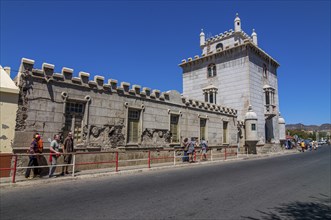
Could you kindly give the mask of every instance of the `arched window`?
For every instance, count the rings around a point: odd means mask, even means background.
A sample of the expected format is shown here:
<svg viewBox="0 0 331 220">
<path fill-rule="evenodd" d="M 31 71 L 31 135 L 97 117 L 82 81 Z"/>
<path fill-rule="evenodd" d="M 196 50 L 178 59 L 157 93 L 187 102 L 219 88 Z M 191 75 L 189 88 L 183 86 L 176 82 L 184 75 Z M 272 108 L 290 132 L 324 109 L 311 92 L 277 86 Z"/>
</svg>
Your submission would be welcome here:
<svg viewBox="0 0 331 220">
<path fill-rule="evenodd" d="M 220 43 L 216 45 L 216 50 L 220 48 L 222 51 L 223 49 L 223 45 L 224 44 Z"/>
<path fill-rule="evenodd" d="M 217 75 L 216 69 L 216 65 L 214 64 L 209 64 L 207 70 L 207 77 L 213 77 Z"/>
</svg>

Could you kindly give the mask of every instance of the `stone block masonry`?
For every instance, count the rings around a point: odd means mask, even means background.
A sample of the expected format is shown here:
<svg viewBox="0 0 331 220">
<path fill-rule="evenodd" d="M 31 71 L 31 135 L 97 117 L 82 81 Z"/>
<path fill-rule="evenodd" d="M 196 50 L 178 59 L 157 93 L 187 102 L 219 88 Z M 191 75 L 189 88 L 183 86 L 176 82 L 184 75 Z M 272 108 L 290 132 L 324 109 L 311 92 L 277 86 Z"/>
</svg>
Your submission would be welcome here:
<svg viewBox="0 0 331 220">
<path fill-rule="evenodd" d="M 207 118 L 205 134 L 207 140 L 214 146 L 235 146 L 237 142 L 237 110 L 230 108 L 187 98 L 181 96 L 179 92 L 173 90 L 165 92 L 124 82 L 119 82 L 114 79 L 107 80 L 101 76 L 96 76 L 90 81 L 90 73 L 80 72 L 76 77 L 73 69 L 63 67 L 61 73 L 54 73 L 54 65 L 44 63 L 41 69 L 35 69 L 33 60 L 23 58 L 21 63 L 19 72 L 15 80 L 20 89 L 19 98 L 19 107 L 17 113 L 14 147 L 14 152 L 19 152 L 26 149 L 30 144 L 33 133 L 37 132 L 41 134 L 46 142 L 48 138 L 52 138 L 53 134 L 60 133 L 64 139 L 69 131 L 74 132 L 75 149 L 79 151 L 100 151 L 155 148 L 166 148 L 178 146 L 185 137 L 195 137 L 200 138 L 200 117 Z M 223 144 L 223 120 L 228 121 L 228 143 Z M 45 148 L 49 148 L 46 143 Z"/>
</svg>

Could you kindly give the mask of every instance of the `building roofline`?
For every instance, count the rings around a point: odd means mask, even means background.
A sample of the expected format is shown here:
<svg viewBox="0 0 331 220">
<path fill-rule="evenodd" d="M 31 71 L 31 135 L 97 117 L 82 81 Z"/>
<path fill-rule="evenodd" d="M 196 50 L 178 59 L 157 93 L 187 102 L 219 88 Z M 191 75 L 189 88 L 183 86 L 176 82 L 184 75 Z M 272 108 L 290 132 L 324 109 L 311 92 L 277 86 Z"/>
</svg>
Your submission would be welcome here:
<svg viewBox="0 0 331 220">
<path fill-rule="evenodd" d="M 263 50 L 248 39 L 245 39 L 243 44 L 238 45 L 234 46 L 227 49 L 216 51 L 215 53 L 213 52 L 209 54 L 202 54 L 201 58 L 197 55 L 193 57 L 195 58 L 193 60 L 190 56 L 187 61 L 184 58 L 180 64 L 177 64 L 181 67 L 185 66 L 185 65 L 194 63 L 194 62 L 220 54 L 245 46 L 249 46 L 254 49 L 259 53 L 264 56 L 271 60 L 278 68 L 280 65 L 278 62 Z"/>
</svg>

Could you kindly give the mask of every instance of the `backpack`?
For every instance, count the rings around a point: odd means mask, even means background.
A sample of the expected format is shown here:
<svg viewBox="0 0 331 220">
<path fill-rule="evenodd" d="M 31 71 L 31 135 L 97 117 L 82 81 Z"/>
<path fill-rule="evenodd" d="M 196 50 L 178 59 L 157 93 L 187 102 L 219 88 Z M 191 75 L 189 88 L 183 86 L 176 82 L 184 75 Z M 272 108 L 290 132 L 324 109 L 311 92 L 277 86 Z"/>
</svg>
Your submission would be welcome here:
<svg viewBox="0 0 331 220">
<path fill-rule="evenodd" d="M 190 141 L 189 146 L 189 150 L 194 151 L 195 147 L 195 141 Z"/>
<path fill-rule="evenodd" d="M 208 151 L 208 147 L 206 143 L 204 142 L 203 141 L 201 145 L 202 149 L 206 149 L 204 150 Z"/>
<path fill-rule="evenodd" d="M 43 142 L 40 138 L 39 141 L 37 143 L 38 148 L 38 152 L 41 153 L 43 152 Z"/>
</svg>

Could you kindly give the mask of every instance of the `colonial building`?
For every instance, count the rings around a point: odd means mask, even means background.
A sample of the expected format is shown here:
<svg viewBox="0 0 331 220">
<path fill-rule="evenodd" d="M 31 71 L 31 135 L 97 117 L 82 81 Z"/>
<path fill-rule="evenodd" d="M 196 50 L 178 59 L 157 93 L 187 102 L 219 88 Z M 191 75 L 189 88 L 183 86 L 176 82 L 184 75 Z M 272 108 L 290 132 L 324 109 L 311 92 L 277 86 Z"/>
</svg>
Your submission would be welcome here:
<svg viewBox="0 0 331 220">
<path fill-rule="evenodd" d="M 204 138 L 209 141 L 210 146 L 220 147 L 225 146 L 236 146 L 237 140 L 237 110 L 203 101 L 194 100 L 183 96 L 177 91 L 160 92 L 160 90 L 143 87 L 125 82 L 118 83 L 115 79 L 110 79 L 106 82 L 103 76 L 96 76 L 91 81 L 89 73 L 81 72 L 75 77 L 73 69 L 63 67 L 61 73 L 54 73 L 54 64 L 44 63 L 40 69 L 35 68 L 34 60 L 23 58 L 19 69 L 19 73 L 15 80 L 20 89 L 19 100 L 19 107 L 17 115 L 14 148 L 17 150 L 26 149 L 34 132 L 40 132 L 46 141 L 58 132 L 64 136 L 70 131 L 74 131 L 75 149 L 105 151 L 115 148 L 119 149 L 136 148 L 143 149 L 150 148 L 171 147 L 179 145 L 185 137 Z"/>
<path fill-rule="evenodd" d="M 279 106 L 278 91 L 277 70 L 279 63 L 273 58 L 259 47 L 258 42 L 257 34 L 253 28 L 251 36 L 247 35 L 242 29 L 241 21 L 237 13 L 234 23 L 234 28 L 207 39 L 206 40 L 203 30 L 200 34 L 200 45 L 202 52 L 201 56 L 197 55 L 192 58 L 184 59 L 179 66 L 183 69 L 183 95 L 195 99 L 209 103 L 230 107 L 238 110 L 238 121 L 243 121 L 250 104 L 257 115 L 257 125 L 258 145 L 262 146 L 266 143 L 280 143 L 280 139 L 284 139 L 284 134 L 279 135 L 286 132 L 279 129 Z M 282 125 L 284 120 L 280 119 Z"/>
<path fill-rule="evenodd" d="M 279 127 L 277 71 L 278 63 L 257 45 L 257 36 L 255 32 L 250 37 L 241 30 L 241 21 L 237 15 L 234 29 L 206 40 L 203 31 L 200 35 L 201 57 L 197 56 L 182 61 L 180 65 L 183 70 L 183 94 L 173 90 L 164 92 L 124 82 L 119 83 L 113 79 L 105 80 L 104 76 L 95 76 L 92 80 L 89 73 L 81 72 L 75 74 L 72 68 L 63 67 L 61 73 L 54 72 L 54 64 L 45 63 L 39 68 L 34 67 L 34 60 L 23 58 L 15 81 L 19 89 L 19 97 L 15 132 L 14 151 L 26 150 L 30 142 L 33 133 L 39 132 L 46 141 L 58 132 L 65 137 L 69 131 L 74 132 L 75 148 L 83 150 L 94 150 L 107 151 L 111 149 L 125 149 L 167 148 L 180 145 L 184 138 L 203 138 L 207 140 L 210 147 L 222 148 L 227 147 L 248 146 L 255 148 L 257 141 L 262 147 L 266 143 L 279 143 Z M 279 121 L 284 125 L 284 119 Z M 250 140 L 245 141 L 246 135 Z M 255 153 L 254 148 L 251 152 Z"/>
</svg>

